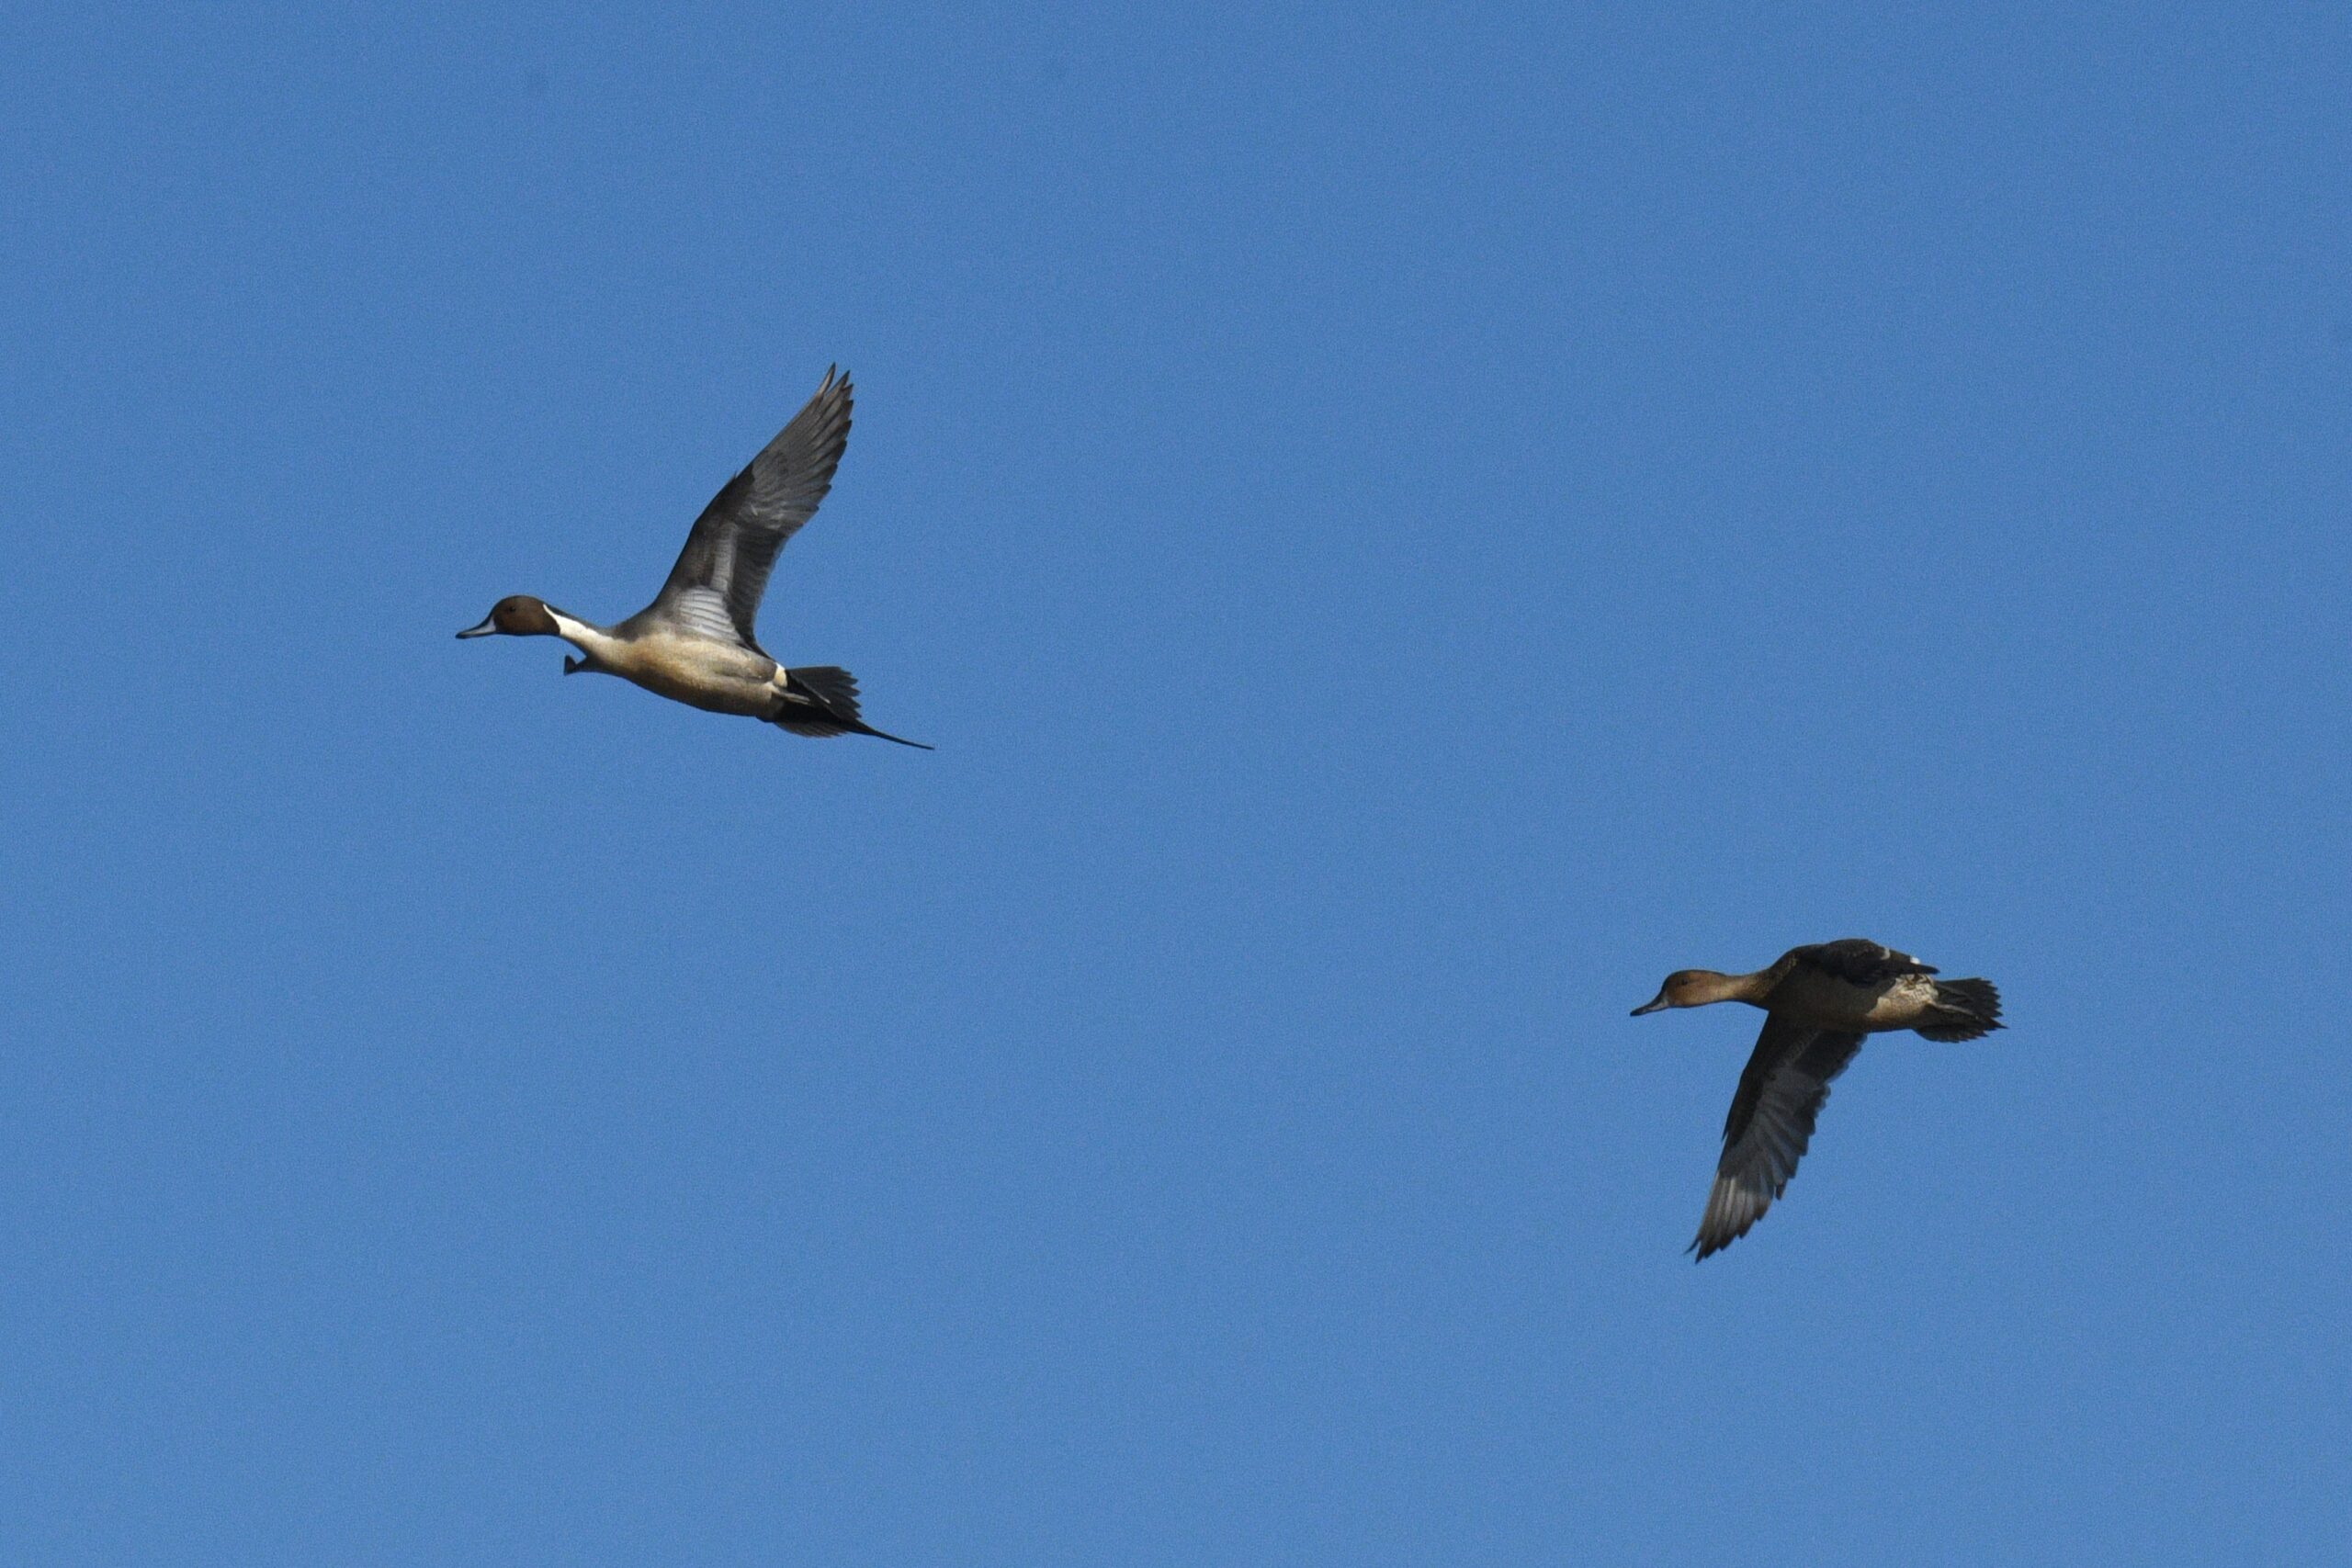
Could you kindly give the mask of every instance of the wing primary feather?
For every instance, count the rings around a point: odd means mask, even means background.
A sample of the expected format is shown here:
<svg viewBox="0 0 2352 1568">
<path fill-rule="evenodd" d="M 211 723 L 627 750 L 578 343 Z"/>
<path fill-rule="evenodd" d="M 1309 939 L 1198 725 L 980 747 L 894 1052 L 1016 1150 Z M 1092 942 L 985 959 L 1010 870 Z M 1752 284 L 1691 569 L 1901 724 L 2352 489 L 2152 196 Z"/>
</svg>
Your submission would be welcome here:
<svg viewBox="0 0 2352 1568">
<path fill-rule="evenodd" d="M 722 487 L 699 515 L 671 573 L 649 610 L 668 614 L 683 596 L 700 590 L 714 592 L 723 604 L 736 638 L 756 649 L 756 618 L 775 559 L 786 542 L 808 522 L 829 491 L 845 446 L 854 403 L 850 378 L 830 367 L 819 389 L 757 456 Z"/>
<path fill-rule="evenodd" d="M 1830 1082 L 1844 1071 L 1861 1044 L 1860 1033 L 1815 1031 L 1776 1014 L 1769 1017 L 1741 1078 L 1725 1127 L 1723 1154 L 1692 1249 L 1701 1260 L 1742 1236 L 1783 1192 L 1806 1151 L 1820 1109 L 1828 1097 Z"/>
</svg>

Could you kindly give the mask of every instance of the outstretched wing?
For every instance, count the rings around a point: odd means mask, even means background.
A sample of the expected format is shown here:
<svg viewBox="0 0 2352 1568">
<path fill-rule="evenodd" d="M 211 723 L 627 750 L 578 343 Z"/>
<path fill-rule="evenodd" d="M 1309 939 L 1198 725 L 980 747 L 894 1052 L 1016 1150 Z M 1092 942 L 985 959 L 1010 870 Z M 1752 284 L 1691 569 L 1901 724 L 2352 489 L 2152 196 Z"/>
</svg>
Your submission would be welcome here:
<svg viewBox="0 0 2352 1568">
<path fill-rule="evenodd" d="M 1724 1148 L 1693 1248 L 1702 1260 L 1746 1233 L 1783 1190 L 1808 1145 L 1830 1082 L 1847 1067 L 1861 1045 L 1861 1033 L 1823 1032 L 1770 1015 L 1741 1078 L 1724 1128 Z"/>
<path fill-rule="evenodd" d="M 1861 987 L 1874 986 L 1909 975 L 1934 975 L 1937 969 L 1905 954 L 1867 939 L 1842 939 L 1793 950 L 1792 956 L 1833 977 Z"/>
<path fill-rule="evenodd" d="M 701 633 L 735 638 L 755 649 L 754 621 L 775 560 L 784 545 L 812 515 L 828 491 L 844 449 L 852 414 L 853 389 L 848 377 L 829 369 L 818 391 L 773 440 L 712 499 L 695 524 L 681 555 L 651 607 Z"/>
</svg>

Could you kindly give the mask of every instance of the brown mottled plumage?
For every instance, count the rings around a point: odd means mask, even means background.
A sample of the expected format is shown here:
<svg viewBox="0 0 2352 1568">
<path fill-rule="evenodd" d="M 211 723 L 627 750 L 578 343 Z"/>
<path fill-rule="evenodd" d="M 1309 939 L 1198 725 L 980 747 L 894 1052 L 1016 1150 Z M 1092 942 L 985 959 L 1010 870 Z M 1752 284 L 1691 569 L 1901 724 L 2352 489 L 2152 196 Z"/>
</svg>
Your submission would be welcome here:
<svg viewBox="0 0 2352 1568">
<path fill-rule="evenodd" d="M 1784 1190 L 1807 1147 L 1829 1084 L 1850 1064 L 1866 1033 L 1910 1029 L 1933 1041 L 1965 1041 L 2000 1028 L 1998 991 L 1984 979 L 1935 980 L 1936 969 L 1907 955 L 1862 938 L 1793 948 L 1767 968 L 1745 975 L 1690 969 L 1668 975 L 1657 996 L 1633 1014 L 1735 1000 L 1763 1008 L 1769 1016 L 1740 1080 L 1725 1125 L 1724 1151 L 1693 1250 L 1702 1260 L 1746 1233 Z"/>
</svg>

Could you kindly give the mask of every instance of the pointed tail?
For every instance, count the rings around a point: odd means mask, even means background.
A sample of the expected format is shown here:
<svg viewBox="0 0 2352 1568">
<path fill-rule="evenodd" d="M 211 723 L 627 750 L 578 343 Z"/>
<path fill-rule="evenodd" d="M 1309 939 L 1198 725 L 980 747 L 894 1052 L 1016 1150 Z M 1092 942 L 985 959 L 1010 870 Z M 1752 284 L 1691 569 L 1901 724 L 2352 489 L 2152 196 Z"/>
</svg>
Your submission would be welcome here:
<svg viewBox="0 0 2352 1568">
<path fill-rule="evenodd" d="M 2006 1026 L 1999 1021 L 2000 1004 L 1997 989 L 1989 982 L 1979 977 L 1936 982 L 1936 1008 L 1946 1021 L 1917 1030 L 1926 1039 L 1941 1042 L 1958 1042 L 1974 1039 Z"/>
<path fill-rule="evenodd" d="M 771 721 L 795 733 L 815 737 L 825 737 L 847 733 L 865 735 L 917 749 L 933 750 L 936 748 L 879 730 L 861 719 L 856 680 L 846 669 L 829 667 L 796 667 L 786 670 L 787 690 L 808 700 L 805 707 L 788 705 Z"/>
</svg>

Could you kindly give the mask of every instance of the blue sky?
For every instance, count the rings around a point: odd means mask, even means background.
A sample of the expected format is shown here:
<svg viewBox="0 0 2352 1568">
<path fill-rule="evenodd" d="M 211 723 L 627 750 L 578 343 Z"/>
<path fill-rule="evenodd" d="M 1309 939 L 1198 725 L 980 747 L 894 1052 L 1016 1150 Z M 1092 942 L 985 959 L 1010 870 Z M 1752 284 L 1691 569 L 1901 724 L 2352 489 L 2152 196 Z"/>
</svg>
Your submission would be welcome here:
<svg viewBox="0 0 2352 1568">
<path fill-rule="evenodd" d="M 1996 7 L 1894 20 L 1873 7 L 1004 10 L 867 4 L 809 9 L 17 8 L 0 19 L 0 611 L 16 634 L 0 753 L 10 1046 L 0 1101 L 0 1556 L 13 1562 L 1050 1564 L 2319 1562 L 2352 1536 L 2352 1278 L 2346 1269 L 2346 588 L 2352 588 L 2352 22 L 2330 6 Z M 840 361 L 861 392 L 840 481 L 777 571 L 761 631 L 786 660 L 854 668 L 876 723 L 940 749 L 804 740 L 560 673 L 553 645 L 450 639 L 508 592 L 611 620 L 650 595 L 698 507 Z M 2011 1030 L 1967 1046 L 1883 1040 L 1844 1078 L 1784 1204 L 1702 1269 L 1685 1258 L 1755 1017 L 1738 1009 L 1629 1020 L 1663 972 L 1865 934 L 2002 986 Z"/>
</svg>

